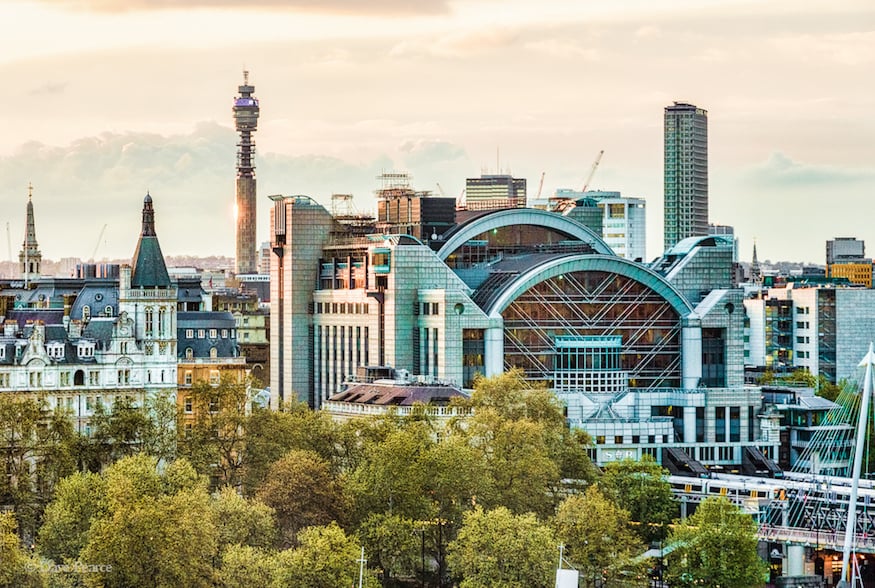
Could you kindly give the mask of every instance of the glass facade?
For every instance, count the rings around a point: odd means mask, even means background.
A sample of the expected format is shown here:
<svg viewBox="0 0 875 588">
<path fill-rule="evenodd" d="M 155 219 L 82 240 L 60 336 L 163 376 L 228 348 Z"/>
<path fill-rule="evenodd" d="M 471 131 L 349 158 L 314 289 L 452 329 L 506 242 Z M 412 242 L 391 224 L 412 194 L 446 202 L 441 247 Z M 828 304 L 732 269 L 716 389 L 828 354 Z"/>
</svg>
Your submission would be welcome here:
<svg viewBox="0 0 875 588">
<path fill-rule="evenodd" d="M 515 225 L 499 227 L 482 233 L 471 239 L 447 257 L 446 264 L 451 268 L 458 269 L 500 259 L 505 256 L 527 253 L 577 253 L 594 253 L 594 249 L 587 243 L 578 240 L 566 234 L 546 227 L 534 225 Z"/>
<path fill-rule="evenodd" d="M 631 278 L 606 271 L 580 271 L 549 278 L 534 285 L 515 299 L 503 312 L 505 369 L 520 367 L 530 380 L 544 381 L 555 387 L 556 368 L 570 364 L 569 352 L 556 342 L 598 337 L 613 337 L 623 342 L 618 354 L 620 370 L 627 374 L 629 386 L 635 388 L 681 387 L 681 331 L 680 318 L 669 302 L 647 286 Z M 614 361 L 603 355 L 604 361 Z"/>
</svg>

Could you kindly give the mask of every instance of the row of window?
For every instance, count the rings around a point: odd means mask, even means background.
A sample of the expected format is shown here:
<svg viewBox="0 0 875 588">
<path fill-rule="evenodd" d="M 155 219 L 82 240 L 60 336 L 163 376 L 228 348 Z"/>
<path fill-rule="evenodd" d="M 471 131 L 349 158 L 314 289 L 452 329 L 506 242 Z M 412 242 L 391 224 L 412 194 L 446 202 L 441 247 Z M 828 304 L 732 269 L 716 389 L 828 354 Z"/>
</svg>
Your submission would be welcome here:
<svg viewBox="0 0 875 588">
<path fill-rule="evenodd" d="M 191 339 L 195 338 L 195 331 L 197 334 L 197 338 L 202 339 L 206 338 L 208 333 L 210 339 L 215 339 L 219 337 L 219 330 L 214 328 L 208 329 L 185 329 L 185 336 L 187 339 Z M 221 329 L 221 338 L 228 338 L 229 336 L 233 338 L 236 336 L 234 329 Z"/>
<path fill-rule="evenodd" d="M 315 314 L 369 314 L 369 305 L 366 303 L 353 303 L 339 302 L 326 303 L 316 302 L 314 309 Z"/>
<path fill-rule="evenodd" d="M 219 370 L 210 370 L 209 375 L 209 384 L 215 386 L 219 384 L 221 380 L 221 378 Z M 183 384 L 190 387 L 193 383 L 193 372 L 190 370 L 185 370 L 183 376 Z M 191 412 L 191 398 L 186 396 L 185 402 L 186 412 Z"/>
<path fill-rule="evenodd" d="M 421 315 L 440 315 L 440 304 L 435 302 L 422 302 L 421 305 Z"/>
<path fill-rule="evenodd" d="M 131 385 L 132 381 L 132 368 L 123 366 L 116 369 L 116 382 L 101 382 L 100 370 L 89 370 L 86 375 L 84 370 L 68 371 L 59 372 L 58 387 L 85 386 L 87 381 L 87 386 L 98 386 L 104 384 Z M 44 387 L 44 373 L 40 371 L 29 371 L 27 380 L 28 386 L 33 389 L 38 389 Z M 3 371 L 0 375 L 0 388 L 10 388 L 12 384 L 11 374 Z M 159 370 L 159 382 L 165 382 L 166 376 L 165 370 Z M 147 383 L 152 383 L 152 370 L 146 370 Z"/>
</svg>

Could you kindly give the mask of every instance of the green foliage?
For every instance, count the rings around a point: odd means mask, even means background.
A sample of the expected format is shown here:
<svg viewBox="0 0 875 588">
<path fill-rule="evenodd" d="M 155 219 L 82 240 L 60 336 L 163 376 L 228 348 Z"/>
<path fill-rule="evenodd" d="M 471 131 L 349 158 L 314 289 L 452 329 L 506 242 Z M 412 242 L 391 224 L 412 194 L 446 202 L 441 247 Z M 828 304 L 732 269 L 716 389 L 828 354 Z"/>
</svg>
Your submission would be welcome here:
<svg viewBox="0 0 875 588">
<path fill-rule="evenodd" d="M 677 525 L 669 536 L 668 542 L 678 547 L 668 556 L 665 579 L 673 587 L 697 586 L 703 584 L 728 588 L 751 588 L 763 585 L 767 574 L 767 564 L 758 557 L 757 549 L 756 524 L 751 516 L 744 513 L 724 497 L 710 497 L 703 501 L 691 517 Z"/>
<path fill-rule="evenodd" d="M 179 443 L 179 454 L 190 462 L 199 473 L 207 475 L 219 486 L 228 485 L 235 487 L 240 485 L 244 463 L 246 433 L 249 422 L 247 407 L 249 403 L 249 381 L 239 382 L 223 376 L 217 386 L 202 381 L 196 382 L 189 391 L 194 419 L 191 423 L 183 421 L 184 415 L 180 416 L 179 428 L 185 432 Z M 187 430 L 185 425 L 191 425 Z"/>
<path fill-rule="evenodd" d="M 291 450 L 270 467 L 266 477 L 256 494 L 257 498 L 275 511 L 280 533 L 280 540 L 283 546 L 293 545 L 300 530 L 310 526 L 324 525 L 343 518 L 345 497 L 331 474 L 328 464 L 313 452 L 302 450 Z"/>
<path fill-rule="evenodd" d="M 106 491 L 106 480 L 99 475 L 92 473 L 77 473 L 63 479 L 58 486 L 54 499 L 47 507 L 38 540 L 41 554 L 57 562 L 75 561 L 88 540 L 88 533 L 93 520 L 106 513 L 106 505 L 104 501 L 104 495 Z"/>
<path fill-rule="evenodd" d="M 644 563 L 635 561 L 636 557 L 645 551 L 645 546 L 629 524 L 629 514 L 606 497 L 594 486 L 589 486 L 584 494 L 570 497 L 560 505 L 555 520 L 558 538 L 567 546 L 567 557 L 580 572 L 586 583 L 599 581 L 605 586 L 615 586 L 622 582 L 644 577 Z"/>
<path fill-rule="evenodd" d="M 9 506 L 14 512 L 21 536 L 32 537 L 36 535 L 38 522 L 45 506 L 61 478 L 75 471 L 74 449 L 75 437 L 70 421 L 63 412 L 49 412 L 43 399 L 24 398 L 3 394 L 0 398 L 0 445 L 3 449 L 0 459 L 0 470 L 8 474 L 0 477 L 0 505 Z"/>
<path fill-rule="evenodd" d="M 258 408 L 253 409 L 247 424 L 247 437 L 244 452 L 245 474 L 243 482 L 246 494 L 252 495 L 264 480 L 270 466 L 288 452 L 294 449 L 311 451 L 330 464 L 332 471 L 339 472 L 338 453 L 343 445 L 341 428 L 324 412 L 311 410 L 304 404 L 286 405 L 281 411 Z"/>
<path fill-rule="evenodd" d="M 213 571 L 210 561 L 217 548 L 217 531 L 209 517 L 205 520 L 203 513 L 210 513 L 210 498 L 203 483 L 188 463 L 179 459 L 160 473 L 157 468 L 157 460 L 143 455 L 121 460 L 109 468 L 105 474 L 107 512 L 94 520 L 88 533 L 88 540 L 80 556 L 81 562 L 97 562 L 112 568 L 103 573 L 85 575 L 87 585 L 104 588 L 150 586 L 166 587 L 177 586 L 211 586 Z"/>
<path fill-rule="evenodd" d="M 218 585 L 224 588 L 259 587 L 269 587 L 275 583 L 278 573 L 278 562 L 275 554 L 247 545 L 232 545 L 223 553 L 221 567 L 218 573 Z"/>
<path fill-rule="evenodd" d="M 16 532 L 17 524 L 14 517 L 11 513 L 0 513 L 0 588 L 35 588 L 43 586 L 44 582 L 39 575 L 39 561 L 24 552 L 21 546 L 19 538 Z"/>
<path fill-rule="evenodd" d="M 301 531 L 297 539 L 298 547 L 281 552 L 278 557 L 279 572 L 272 588 L 337 588 L 357 585 L 360 553 L 359 547 L 354 538 L 349 538 L 338 525 L 333 522 L 327 526 L 311 527 Z M 375 581 L 373 574 L 368 573 L 368 587 L 373 586 Z"/>
<path fill-rule="evenodd" d="M 384 570 L 384 586 L 394 577 L 413 576 L 416 572 L 421 551 L 421 543 L 415 522 L 397 515 L 381 514 L 372 514 L 362 524 L 359 529 L 359 535 L 363 541 L 370 566 Z"/>
<path fill-rule="evenodd" d="M 561 404 L 551 392 L 544 387 L 532 386 L 524 380 L 521 370 L 514 370 L 492 378 L 478 378 L 471 398 L 458 403 L 473 410 L 473 415 L 457 425 L 456 431 L 467 438 L 470 445 L 479 451 L 485 465 L 485 480 L 488 486 L 478 501 L 486 507 L 505 506 L 515 513 L 534 512 L 543 518 L 551 515 L 559 499 L 558 491 L 562 477 L 592 480 L 594 471 L 585 453 L 588 437 L 569 430 L 566 424 Z"/>
<path fill-rule="evenodd" d="M 553 586 L 553 580 L 557 543 L 550 528 L 540 523 L 533 514 L 515 515 L 503 506 L 487 512 L 479 507 L 466 514 L 457 538 L 449 546 L 448 560 L 452 570 L 462 578 L 460 588 L 547 588 Z"/>
<path fill-rule="evenodd" d="M 277 534 L 274 510 L 256 499 L 247 499 L 239 495 L 233 488 L 225 487 L 219 493 L 215 495 L 211 503 L 211 512 L 217 528 L 218 536 L 218 546 L 220 551 L 231 546 L 249 546 L 255 548 L 268 549 L 274 545 Z"/>
<path fill-rule="evenodd" d="M 649 456 L 645 455 L 641 461 L 627 460 L 609 463 L 605 466 L 603 475 L 599 481 L 598 486 L 603 493 L 622 509 L 628 512 L 632 521 L 638 522 L 637 531 L 642 540 L 646 543 L 664 539 L 669 526 L 678 508 L 672 494 L 670 485 L 665 477 L 668 473 Z"/>
</svg>

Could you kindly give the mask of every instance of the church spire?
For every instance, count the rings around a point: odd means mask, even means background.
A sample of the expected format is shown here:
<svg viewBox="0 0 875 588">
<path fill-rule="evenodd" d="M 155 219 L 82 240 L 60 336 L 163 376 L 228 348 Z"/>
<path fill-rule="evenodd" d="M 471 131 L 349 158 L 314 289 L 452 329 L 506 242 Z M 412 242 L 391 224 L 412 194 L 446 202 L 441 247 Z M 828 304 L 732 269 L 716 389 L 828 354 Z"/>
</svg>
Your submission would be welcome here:
<svg viewBox="0 0 875 588">
<path fill-rule="evenodd" d="M 761 267 L 758 261 L 756 245 L 756 241 L 754 239 L 753 248 L 753 253 L 751 265 L 751 280 L 754 282 L 760 282 L 762 277 L 762 272 Z"/>
<path fill-rule="evenodd" d="M 33 190 L 33 186 L 30 182 L 28 185 L 28 200 L 26 208 L 26 228 L 25 235 L 21 250 L 19 254 L 20 272 L 23 279 L 27 282 L 32 280 L 39 279 L 41 272 L 41 254 L 36 237 L 35 228 L 34 211 L 32 199 Z"/>
</svg>

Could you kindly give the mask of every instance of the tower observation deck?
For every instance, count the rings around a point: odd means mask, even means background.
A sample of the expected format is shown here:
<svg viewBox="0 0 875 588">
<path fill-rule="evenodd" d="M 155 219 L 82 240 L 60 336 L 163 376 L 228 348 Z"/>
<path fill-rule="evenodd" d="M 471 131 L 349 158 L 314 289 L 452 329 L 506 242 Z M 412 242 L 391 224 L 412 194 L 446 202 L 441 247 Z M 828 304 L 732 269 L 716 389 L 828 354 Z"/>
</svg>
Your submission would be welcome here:
<svg viewBox="0 0 875 588">
<path fill-rule="evenodd" d="M 254 86 L 249 85 L 248 71 L 244 71 L 244 83 L 238 87 L 239 96 L 235 98 L 232 110 L 239 138 L 237 156 L 236 202 L 237 218 L 236 259 L 236 274 L 256 273 L 256 184 L 253 161 L 255 150 L 255 144 L 252 139 L 252 133 L 257 130 L 257 123 L 260 110 L 258 100 L 253 96 Z"/>
</svg>

